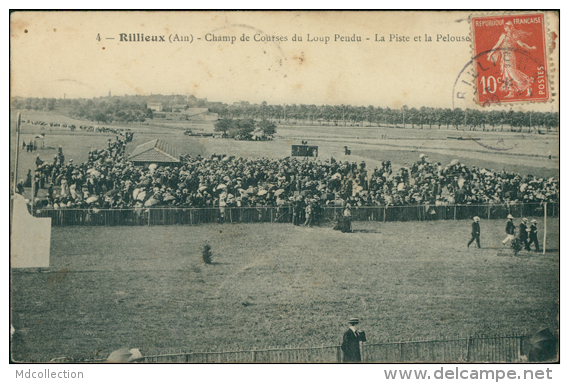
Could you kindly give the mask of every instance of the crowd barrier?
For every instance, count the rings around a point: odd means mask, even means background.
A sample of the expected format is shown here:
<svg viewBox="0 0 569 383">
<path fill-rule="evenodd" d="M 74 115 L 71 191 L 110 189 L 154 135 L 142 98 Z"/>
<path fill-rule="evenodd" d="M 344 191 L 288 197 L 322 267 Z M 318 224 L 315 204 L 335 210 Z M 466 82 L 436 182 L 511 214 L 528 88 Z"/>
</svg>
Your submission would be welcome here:
<svg viewBox="0 0 569 383">
<path fill-rule="evenodd" d="M 378 343 L 360 343 L 362 362 L 375 363 L 516 363 L 524 363 L 541 360 L 535 352 L 539 353 L 544 344 L 535 344 L 533 338 L 524 333 L 513 333 L 506 335 L 471 335 L 433 339 L 424 339 L 389 341 Z M 149 353 L 136 361 L 140 363 L 342 363 L 343 353 L 340 345 L 324 346 L 318 347 L 296 347 L 244 350 L 181 352 L 160 354 Z M 90 357 L 84 358 L 59 357 L 50 359 L 49 362 L 56 363 L 82 362 L 89 363 L 104 363 L 107 359 Z M 553 355 L 549 354 L 546 358 L 555 358 L 555 347 L 559 351 L 558 336 L 549 343 L 549 347 L 554 346 Z"/>
<path fill-rule="evenodd" d="M 443 363 L 447 362 L 486 363 L 514 363 L 524 361 L 523 348 L 527 337 L 523 334 L 514 334 L 505 336 L 471 336 L 467 337 L 430 340 L 413 340 L 368 344 L 363 342 L 361 346 L 362 362 L 396 363 L 429 362 Z M 250 363 L 256 362 L 285 363 L 303 362 L 308 363 L 342 363 L 342 352 L 340 346 L 323 346 L 321 347 L 269 349 L 265 350 L 232 351 L 210 352 L 199 352 L 145 356 L 142 362 L 151 363 Z"/>
<path fill-rule="evenodd" d="M 75 226 L 80 225 L 109 226 L 194 225 L 208 223 L 305 223 L 305 209 L 296 209 L 289 205 L 274 207 L 251 207 L 201 208 L 182 208 L 172 207 L 117 209 L 42 209 L 34 212 L 35 217 L 51 217 L 53 226 Z M 352 208 L 352 221 L 377 221 L 381 222 L 472 219 L 475 215 L 483 219 L 505 219 L 509 213 L 516 219 L 524 217 L 543 217 L 546 208 L 548 217 L 559 217 L 559 203 L 533 203 L 526 204 L 450 205 L 441 206 L 425 205 L 383 206 L 365 206 Z M 339 206 L 317 209 L 314 215 L 313 225 L 334 221 L 343 214 L 343 208 Z"/>
</svg>

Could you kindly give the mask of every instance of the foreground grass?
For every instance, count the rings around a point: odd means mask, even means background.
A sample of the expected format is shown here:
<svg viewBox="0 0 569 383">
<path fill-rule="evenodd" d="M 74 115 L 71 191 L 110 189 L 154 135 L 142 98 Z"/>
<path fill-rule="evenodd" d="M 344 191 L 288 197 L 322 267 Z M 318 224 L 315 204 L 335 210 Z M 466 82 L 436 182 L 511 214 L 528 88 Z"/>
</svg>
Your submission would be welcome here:
<svg viewBox="0 0 569 383">
<path fill-rule="evenodd" d="M 362 316 L 369 343 L 391 339 L 451 336 L 468 333 L 506 333 L 531 330 L 542 325 L 558 328 L 559 300 L 559 281 L 558 220 L 548 221 L 548 251 L 546 255 L 531 253 L 515 257 L 501 247 L 504 221 L 482 221 L 482 249 L 465 249 L 471 227 L 468 221 L 385 223 L 353 223 L 357 233 L 343 234 L 326 227 L 305 228 L 284 224 L 247 224 L 157 227 L 85 227 L 53 228 L 50 272 L 12 270 L 11 293 L 12 323 L 16 330 L 13 345 L 13 356 L 16 360 L 43 361 L 60 356 L 83 357 L 94 355 L 105 357 L 113 350 L 122 347 L 137 347 L 146 355 L 159 353 L 339 344 L 347 317 Z M 215 256 L 213 265 L 205 265 L 201 259 L 201 247 L 207 238 Z"/>
</svg>

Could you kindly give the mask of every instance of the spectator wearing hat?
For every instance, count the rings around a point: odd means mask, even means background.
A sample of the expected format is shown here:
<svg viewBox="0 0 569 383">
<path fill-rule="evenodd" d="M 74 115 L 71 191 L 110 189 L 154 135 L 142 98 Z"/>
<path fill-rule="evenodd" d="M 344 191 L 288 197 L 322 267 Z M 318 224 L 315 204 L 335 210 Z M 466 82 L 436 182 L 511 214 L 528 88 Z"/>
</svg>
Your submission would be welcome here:
<svg viewBox="0 0 569 383">
<path fill-rule="evenodd" d="M 21 178 L 17 185 L 17 189 L 16 191 L 18 194 L 23 195 L 25 189 L 24 188 L 24 180 L 22 179 Z"/>
<path fill-rule="evenodd" d="M 528 237 L 527 218 L 522 218 L 522 221 L 519 226 L 519 239 L 524 245 L 525 250 L 530 250 L 528 242 Z"/>
<path fill-rule="evenodd" d="M 537 252 L 541 251 L 539 249 L 539 245 L 537 233 L 537 221 L 538 220 L 534 219 L 531 221 L 531 225 L 529 229 L 529 240 L 527 243 L 527 250 L 530 250 L 530 246 L 533 242 L 535 245 L 535 251 Z"/>
<path fill-rule="evenodd" d="M 313 204 L 311 200 L 310 202 L 308 202 L 305 208 L 305 214 L 306 220 L 305 218 L 304 226 L 312 226 L 313 220 L 313 212 L 314 214 L 313 208 Z"/>
<path fill-rule="evenodd" d="M 472 236 L 467 245 L 467 247 L 469 247 L 471 243 L 475 241 L 476 240 L 477 247 L 481 249 L 480 242 L 480 226 L 479 224 L 480 218 L 476 216 L 473 219 L 471 235 Z"/>
<path fill-rule="evenodd" d="M 357 326 L 360 322 L 358 318 L 350 318 L 348 322 L 349 324 L 349 329 L 345 331 L 343 335 L 343 339 L 341 347 L 343 354 L 343 362 L 361 362 L 360 342 L 364 342 L 367 341 L 364 331 L 357 330 Z"/>
<path fill-rule="evenodd" d="M 352 232 L 352 226 L 351 222 L 352 218 L 351 205 L 347 203 L 343 212 L 342 228 L 341 231 L 345 233 L 347 232 L 350 233 Z"/>
<path fill-rule="evenodd" d="M 35 161 L 36 167 L 40 167 L 44 162 L 44 161 L 40 159 L 40 155 L 38 153 Z"/>
<path fill-rule="evenodd" d="M 508 221 L 507 220 L 506 228 L 505 230 L 507 235 L 505 239 L 502 242 L 505 246 L 507 242 L 514 240 L 515 236 L 515 230 L 516 230 L 515 226 L 513 222 L 513 217 L 510 213 L 507 217 Z"/>
</svg>

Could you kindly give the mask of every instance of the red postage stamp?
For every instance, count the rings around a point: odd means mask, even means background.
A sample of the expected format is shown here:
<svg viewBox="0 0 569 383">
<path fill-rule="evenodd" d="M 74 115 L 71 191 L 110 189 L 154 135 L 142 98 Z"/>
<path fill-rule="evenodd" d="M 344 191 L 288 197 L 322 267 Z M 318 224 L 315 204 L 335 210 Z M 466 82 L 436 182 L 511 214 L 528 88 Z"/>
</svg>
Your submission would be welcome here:
<svg viewBox="0 0 569 383">
<path fill-rule="evenodd" d="M 548 71 L 545 18 L 543 13 L 533 13 L 531 14 L 519 14 L 475 17 L 471 18 L 473 37 L 474 57 L 476 86 L 475 97 L 477 102 L 482 105 L 501 103 L 538 102 L 548 101 L 550 97 L 550 87 L 548 77 Z"/>
</svg>

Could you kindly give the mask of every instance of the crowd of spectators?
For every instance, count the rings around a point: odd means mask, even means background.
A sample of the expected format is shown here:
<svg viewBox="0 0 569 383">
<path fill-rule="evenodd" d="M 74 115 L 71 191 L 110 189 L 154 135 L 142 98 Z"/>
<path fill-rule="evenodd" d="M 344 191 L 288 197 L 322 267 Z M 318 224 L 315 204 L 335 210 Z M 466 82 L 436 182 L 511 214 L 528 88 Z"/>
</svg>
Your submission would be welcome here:
<svg viewBox="0 0 569 383">
<path fill-rule="evenodd" d="M 328 206 L 344 206 L 349 203 L 352 208 L 364 206 L 396 206 L 421 204 L 435 206 L 455 204 L 485 204 L 559 202 L 559 187 L 557 178 L 546 179 L 504 171 L 496 171 L 467 166 L 455 160 L 445 166 L 430 161 L 423 155 L 413 164 L 395 170 L 390 161 L 383 161 L 380 167 L 369 169 L 364 162 L 358 163 L 340 162 L 335 160 L 323 161 L 290 157 L 279 159 L 251 158 L 217 155 L 207 157 L 183 155 L 178 166 L 160 166 L 136 167 L 125 156 L 126 141 L 121 135 L 114 141 L 109 140 L 108 148 L 90 151 L 86 163 L 75 163 L 70 159 L 66 162 L 62 147 L 52 161 L 44 161 L 37 157 L 35 174 L 28 172 L 26 181 L 20 180 L 21 186 L 30 186 L 33 179 L 36 196 L 39 189 L 47 189 L 47 197 L 36 198 L 37 208 L 88 208 L 111 209 L 142 207 L 220 207 L 248 207 L 293 205 L 303 209 L 309 205 L 315 210 Z"/>
</svg>

